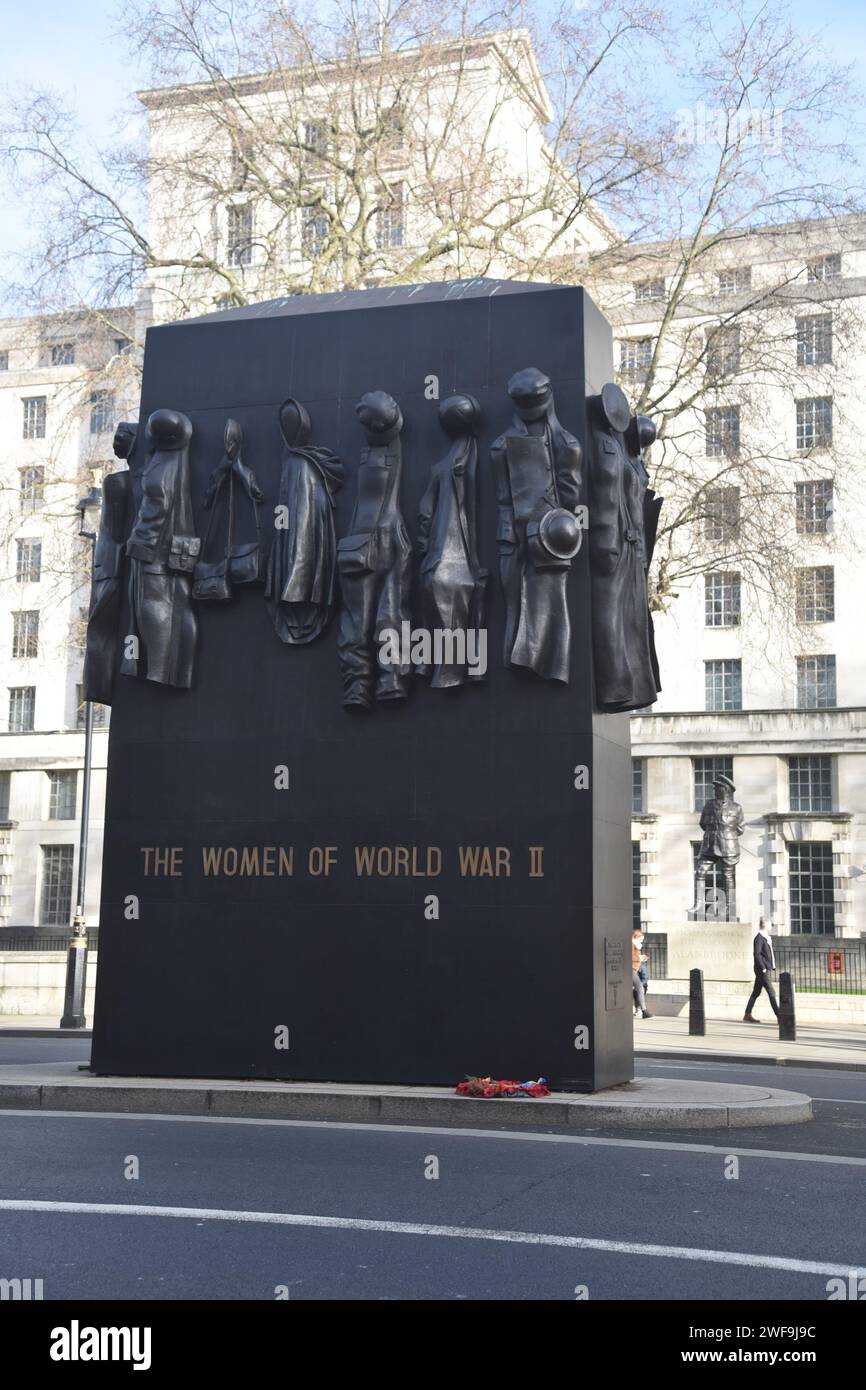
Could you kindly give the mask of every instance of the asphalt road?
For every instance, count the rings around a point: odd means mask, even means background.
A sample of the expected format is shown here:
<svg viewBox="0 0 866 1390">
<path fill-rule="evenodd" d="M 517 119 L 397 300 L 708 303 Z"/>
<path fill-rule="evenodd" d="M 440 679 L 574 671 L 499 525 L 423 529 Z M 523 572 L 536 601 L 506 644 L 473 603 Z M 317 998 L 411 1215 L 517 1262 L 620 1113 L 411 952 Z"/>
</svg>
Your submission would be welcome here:
<svg viewBox="0 0 866 1390">
<path fill-rule="evenodd" d="M 45 1299 L 374 1299 L 379 1300 L 574 1299 L 585 1286 L 589 1299 L 826 1300 L 828 1279 L 866 1261 L 866 1073 L 639 1061 L 639 1073 L 782 1085 L 807 1092 L 817 1100 L 814 1123 L 758 1131 L 594 1132 L 588 1136 L 444 1129 L 0 1111 L 0 1278 L 43 1278 Z M 87 1059 L 86 1042 L 0 1038 L 0 1063 Z"/>
</svg>

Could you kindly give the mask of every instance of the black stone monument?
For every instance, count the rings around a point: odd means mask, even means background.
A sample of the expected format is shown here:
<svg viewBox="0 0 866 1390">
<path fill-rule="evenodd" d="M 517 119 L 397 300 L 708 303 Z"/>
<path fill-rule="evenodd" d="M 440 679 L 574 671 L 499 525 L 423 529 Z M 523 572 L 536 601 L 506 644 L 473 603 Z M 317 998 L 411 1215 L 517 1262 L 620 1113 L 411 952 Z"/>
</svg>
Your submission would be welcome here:
<svg viewBox="0 0 866 1390">
<path fill-rule="evenodd" d="M 98 1073 L 455 1085 L 469 1073 L 521 1080 L 545 1076 L 552 1087 L 590 1092 L 633 1077 L 628 953 L 631 924 L 629 716 L 594 709 L 588 551 L 585 538 L 566 579 L 572 636 L 568 685 L 502 665 L 504 606 L 498 582 L 489 583 L 486 680 L 443 691 L 412 677 L 408 697 L 353 714 L 343 708 L 336 621 L 306 645 L 278 641 L 260 586 L 238 589 L 232 603 L 197 605 L 198 638 L 192 689 L 182 690 L 122 675 L 116 680 L 110 736 L 93 1066 Z M 478 400 L 478 560 L 494 577 L 498 572 L 496 495 L 488 450 L 513 418 L 505 383 L 520 369 L 534 366 L 551 378 L 559 420 L 588 453 L 586 399 L 612 377 L 610 328 L 581 288 L 476 280 L 284 299 L 151 329 L 147 338 L 140 419 L 163 407 L 184 413 L 194 426 L 188 455 L 197 534 L 204 535 L 203 497 L 231 416 L 243 429 L 244 456 L 263 489 L 262 532 L 270 543 L 284 451 L 278 410 L 290 394 L 310 412 L 318 442 L 342 460 L 346 484 L 335 497 L 337 537 L 347 535 L 364 438 L 355 406 L 365 392 L 387 391 L 403 411 L 401 510 L 410 534 L 442 442 L 438 403 L 459 392 Z M 411 613 L 421 623 L 417 557 L 413 559 Z M 132 509 L 141 494 L 136 459 Z"/>
</svg>

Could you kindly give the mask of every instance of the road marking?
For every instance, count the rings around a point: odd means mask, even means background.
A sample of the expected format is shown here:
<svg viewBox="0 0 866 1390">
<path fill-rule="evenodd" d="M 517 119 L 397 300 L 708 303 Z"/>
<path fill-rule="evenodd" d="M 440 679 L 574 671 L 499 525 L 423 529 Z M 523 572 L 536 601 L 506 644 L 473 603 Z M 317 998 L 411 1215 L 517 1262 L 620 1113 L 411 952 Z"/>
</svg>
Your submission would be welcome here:
<svg viewBox="0 0 866 1390">
<path fill-rule="evenodd" d="M 278 1212 L 140 1205 L 18 1200 L 0 1200 L 0 1209 L 38 1213 L 108 1216 L 133 1216 L 289 1226 L 523 1244 L 733 1265 L 815 1275 L 864 1277 L 866 1271 L 847 1264 L 806 1260 L 742 1252 L 649 1244 L 521 1231 L 414 1223 Z"/>
<path fill-rule="evenodd" d="M 26 1109 L 0 1109 L 0 1117 L 77 1119 L 90 1120 L 95 1119 L 179 1123 L 238 1125 L 375 1133 L 443 1136 L 461 1138 L 607 1147 L 762 1158 L 866 1168 L 866 1158 L 841 1155 L 759 1149 L 730 1145 L 693 1144 L 684 1142 L 610 1138 L 585 1135 L 492 1130 L 457 1127 L 405 1125 L 363 1122 L 346 1122 L 235 1117 L 180 1115 L 140 1112 L 65 1111 Z"/>
</svg>

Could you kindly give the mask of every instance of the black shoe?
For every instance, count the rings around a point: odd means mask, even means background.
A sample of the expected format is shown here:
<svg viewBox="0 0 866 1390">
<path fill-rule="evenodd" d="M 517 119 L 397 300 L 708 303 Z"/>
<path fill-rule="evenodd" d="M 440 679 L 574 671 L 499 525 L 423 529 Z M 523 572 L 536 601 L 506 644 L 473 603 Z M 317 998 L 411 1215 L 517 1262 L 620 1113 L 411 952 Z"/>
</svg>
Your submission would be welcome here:
<svg viewBox="0 0 866 1390">
<path fill-rule="evenodd" d="M 760 1025 L 761 1021 L 755 1018 L 750 1014 L 745 1014 L 743 1020 L 745 1022 Z"/>
<path fill-rule="evenodd" d="M 653 1017 L 651 1013 L 646 1010 L 642 1010 L 642 1018 L 648 1019 Z"/>
</svg>

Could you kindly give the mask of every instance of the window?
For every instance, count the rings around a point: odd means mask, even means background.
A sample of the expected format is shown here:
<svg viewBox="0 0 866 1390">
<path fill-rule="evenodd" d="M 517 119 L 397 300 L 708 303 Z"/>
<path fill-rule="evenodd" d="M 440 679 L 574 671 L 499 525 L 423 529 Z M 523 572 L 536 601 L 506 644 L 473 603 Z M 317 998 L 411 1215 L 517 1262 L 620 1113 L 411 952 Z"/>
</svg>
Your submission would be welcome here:
<svg viewBox="0 0 866 1390">
<path fill-rule="evenodd" d="M 751 287 L 751 266 L 744 267 L 732 267 L 724 269 L 718 272 L 717 285 L 719 295 L 730 295 L 748 291 Z"/>
<path fill-rule="evenodd" d="M 795 597 L 797 621 L 802 623 L 833 622 L 835 617 L 834 570 L 832 566 L 800 568 L 796 573 L 796 588 Z"/>
<path fill-rule="evenodd" d="M 31 582 L 39 582 L 41 578 L 41 541 L 28 539 L 16 541 L 16 581 L 20 583 Z"/>
<path fill-rule="evenodd" d="M 643 814 L 645 807 L 645 760 L 640 758 L 632 758 L 632 765 L 633 801 L 632 810 L 634 814 Z"/>
<path fill-rule="evenodd" d="M 115 410 L 113 393 L 105 391 L 98 391 L 91 394 L 90 401 L 90 434 L 97 434 L 106 433 L 112 429 Z"/>
<path fill-rule="evenodd" d="M 729 326 L 717 328 L 707 335 L 706 362 L 706 369 L 709 376 L 717 378 L 735 373 L 739 370 L 741 361 L 740 332 L 738 327 Z"/>
<path fill-rule="evenodd" d="M 230 185 L 233 190 L 239 191 L 245 187 L 249 172 L 249 162 L 252 156 L 251 146 L 244 141 L 232 146 L 231 157 Z"/>
<path fill-rule="evenodd" d="M 738 452 L 740 443 L 740 409 L 738 405 L 708 408 L 705 412 L 705 444 L 707 457 L 722 457 L 734 455 Z"/>
<path fill-rule="evenodd" d="M 47 775 L 49 783 L 49 805 L 48 818 L 52 820 L 65 819 L 75 819 L 77 791 L 77 771 L 67 771 L 49 771 Z"/>
<path fill-rule="evenodd" d="M 806 709 L 834 708 L 837 702 L 836 683 L 836 655 L 799 656 L 796 660 L 797 674 L 797 707 Z"/>
<path fill-rule="evenodd" d="M 620 372 L 626 374 L 637 374 L 644 373 L 650 368 L 653 352 L 653 341 L 650 337 L 620 341 Z"/>
<path fill-rule="evenodd" d="M 657 302 L 666 298 L 666 282 L 663 276 L 634 282 L 635 303 Z"/>
<path fill-rule="evenodd" d="M 326 246 L 330 232 L 330 219 L 328 214 L 319 209 L 308 209 L 304 211 L 302 225 L 302 246 L 305 253 L 310 256 L 315 256 L 320 254 Z"/>
<path fill-rule="evenodd" d="M 840 278 L 842 272 L 840 252 L 832 254 L 825 255 L 807 264 L 807 283 L 820 283 Z"/>
<path fill-rule="evenodd" d="M 705 575 L 705 624 L 709 627 L 731 627 L 739 625 L 741 609 L 741 580 L 738 572 L 713 572 Z"/>
<path fill-rule="evenodd" d="M 76 728 L 82 731 L 85 727 L 86 713 L 86 704 L 83 693 L 83 684 L 77 684 L 76 691 L 77 708 L 76 713 Z M 104 727 L 106 722 L 106 706 L 94 703 L 92 707 L 93 717 L 93 728 L 99 728 Z"/>
<path fill-rule="evenodd" d="M 804 450 L 825 447 L 832 445 L 833 427 L 833 404 L 831 396 L 819 398 L 808 398 L 796 401 L 796 444 L 798 449 Z"/>
<path fill-rule="evenodd" d="M 9 732 L 13 733 L 33 731 L 35 724 L 35 687 L 17 687 L 9 689 Z"/>
<path fill-rule="evenodd" d="M 232 294 L 226 294 L 216 298 L 215 302 L 215 306 L 218 311 L 223 311 L 238 307 L 237 302 Z"/>
<path fill-rule="evenodd" d="M 22 398 L 23 412 L 23 439 L 45 439 L 46 431 L 47 398 L 43 396 Z"/>
<path fill-rule="evenodd" d="M 791 812 L 832 812 L 832 790 L 831 757 L 827 755 L 807 755 L 803 756 L 792 756 L 787 759 L 789 779 L 789 808 Z"/>
<path fill-rule="evenodd" d="M 24 467 L 19 470 L 19 486 L 20 510 L 24 513 L 32 513 L 42 509 L 44 505 L 44 468 L 40 466 Z"/>
<path fill-rule="evenodd" d="M 303 131 L 303 143 L 307 150 L 316 156 L 322 157 L 327 154 L 328 146 L 328 130 L 324 121 L 310 121 L 305 123 Z"/>
<path fill-rule="evenodd" d="M 740 524 L 740 489 L 735 486 L 706 489 L 705 536 L 708 541 L 729 541 L 736 537 Z"/>
<path fill-rule="evenodd" d="M 707 711 L 741 710 L 742 706 L 742 664 L 740 659 L 705 660 L 705 691 Z"/>
<path fill-rule="evenodd" d="M 229 205 L 228 213 L 227 261 L 230 266 L 246 266 L 252 263 L 253 219 L 253 207 L 251 203 L 236 205 Z"/>
<path fill-rule="evenodd" d="M 641 888 L 646 880 L 641 871 L 643 862 L 640 841 L 632 841 L 632 873 L 633 895 L 633 928 L 639 928 L 641 924 Z"/>
<path fill-rule="evenodd" d="M 797 364 L 801 366 L 832 363 L 832 329 L 833 319 L 831 314 L 797 317 L 796 325 Z"/>
<path fill-rule="evenodd" d="M 714 781 L 721 775 L 733 780 L 733 758 L 729 756 L 720 756 L 716 757 L 698 757 L 693 759 L 694 793 L 694 810 L 698 812 L 702 811 L 706 802 L 714 798 Z"/>
<path fill-rule="evenodd" d="M 10 817 L 11 789 L 11 773 L 8 771 L 0 771 L 0 822 L 8 821 Z"/>
<path fill-rule="evenodd" d="M 377 244 L 380 249 L 400 248 L 404 245 L 405 226 L 404 185 L 400 183 L 389 186 L 389 201 L 379 209 L 377 225 Z"/>
<path fill-rule="evenodd" d="M 0 351 L 0 371 L 9 371 L 9 354 L 8 350 Z"/>
<path fill-rule="evenodd" d="M 57 926 L 68 925 L 71 918 L 74 846 L 70 845 L 42 846 L 42 884 L 40 914 L 40 924 L 46 926 Z"/>
<path fill-rule="evenodd" d="M 13 659 L 24 659 L 33 658 L 38 655 L 38 639 L 39 617 L 38 611 L 17 611 L 12 614 L 13 624 L 12 655 Z"/>
<path fill-rule="evenodd" d="M 114 355 L 128 355 L 132 350 L 134 345 L 132 339 L 125 337 L 121 337 L 113 339 Z"/>
<path fill-rule="evenodd" d="M 403 109 L 399 103 L 395 103 L 384 113 L 382 121 L 382 141 L 384 148 L 392 150 L 401 150 L 404 144 L 405 130 L 405 121 Z"/>
<path fill-rule="evenodd" d="M 50 350 L 50 360 L 52 366 L 62 366 L 73 365 L 75 362 L 75 344 L 67 342 L 52 344 Z"/>
<path fill-rule="evenodd" d="M 814 535 L 829 533 L 833 509 L 833 481 L 824 479 L 801 482 L 795 484 L 796 521 L 797 532 L 801 534 Z"/>
<path fill-rule="evenodd" d="M 788 861 L 790 896 L 791 934 L 833 935 L 835 931 L 835 914 L 833 894 L 833 867 L 832 842 L 788 843 Z"/>
</svg>

